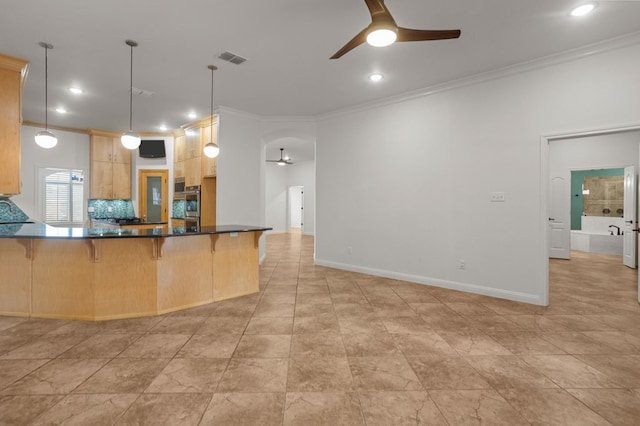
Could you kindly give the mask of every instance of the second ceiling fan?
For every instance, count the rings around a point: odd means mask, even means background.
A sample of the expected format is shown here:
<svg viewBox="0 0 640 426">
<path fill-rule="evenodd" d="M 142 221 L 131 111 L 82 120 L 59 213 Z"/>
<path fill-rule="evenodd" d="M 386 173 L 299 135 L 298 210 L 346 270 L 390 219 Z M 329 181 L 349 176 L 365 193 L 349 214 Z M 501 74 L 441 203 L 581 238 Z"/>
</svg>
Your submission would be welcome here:
<svg viewBox="0 0 640 426">
<path fill-rule="evenodd" d="M 356 47 L 366 42 L 374 46 L 386 46 L 396 41 L 402 42 L 413 41 L 422 41 L 448 39 L 454 39 L 459 37 L 461 33 L 460 29 L 452 30 L 430 30 L 410 29 L 397 26 L 396 22 L 382 0 L 364 0 L 370 12 L 372 21 L 371 24 L 364 29 L 331 57 L 330 59 L 337 59 Z"/>
<path fill-rule="evenodd" d="M 283 155 L 284 148 L 280 148 L 280 159 L 278 160 L 265 160 L 268 162 L 274 162 L 278 165 L 284 166 L 285 165 L 290 165 L 294 163 L 291 161 L 290 161 L 289 157 L 284 158 Z"/>
</svg>

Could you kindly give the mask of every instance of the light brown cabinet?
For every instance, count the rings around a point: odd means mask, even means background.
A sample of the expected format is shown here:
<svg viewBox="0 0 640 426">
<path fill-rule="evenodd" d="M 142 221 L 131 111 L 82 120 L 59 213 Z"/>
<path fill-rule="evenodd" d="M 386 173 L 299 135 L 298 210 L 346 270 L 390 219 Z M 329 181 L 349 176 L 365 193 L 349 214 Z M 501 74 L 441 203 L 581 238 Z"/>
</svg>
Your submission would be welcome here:
<svg viewBox="0 0 640 426">
<path fill-rule="evenodd" d="M 201 165 L 201 161 L 200 157 L 196 157 L 188 159 L 184 162 L 185 164 L 185 169 L 184 173 L 185 181 L 185 186 L 192 186 L 201 185 L 202 175 Z"/>
<path fill-rule="evenodd" d="M 131 151 L 123 147 L 120 141 L 120 137 L 115 135 L 99 134 L 91 132 L 90 143 L 91 175 L 91 198 L 110 199 L 131 199 Z"/>
<path fill-rule="evenodd" d="M 201 226 L 216 226 L 217 158 L 207 158 L 203 152 L 204 146 L 212 140 L 216 144 L 218 140 L 218 126 L 217 117 L 214 117 L 213 128 L 210 117 L 185 128 L 185 134 L 174 135 L 174 177 L 184 177 L 186 186 L 201 186 Z M 184 226 L 184 224 L 178 225 L 178 219 L 172 219 L 172 226 Z"/>
<path fill-rule="evenodd" d="M 0 194 L 12 195 L 21 193 L 21 153 L 22 91 L 28 67 L 28 62 L 18 58 L 0 54 Z"/>
<path fill-rule="evenodd" d="M 180 136 L 175 136 L 174 141 L 174 162 L 183 162 L 186 158 L 186 135 L 178 135 Z"/>
<path fill-rule="evenodd" d="M 185 219 L 173 218 L 171 220 L 171 225 L 173 228 L 180 227 L 185 227 L 186 222 Z"/>
</svg>

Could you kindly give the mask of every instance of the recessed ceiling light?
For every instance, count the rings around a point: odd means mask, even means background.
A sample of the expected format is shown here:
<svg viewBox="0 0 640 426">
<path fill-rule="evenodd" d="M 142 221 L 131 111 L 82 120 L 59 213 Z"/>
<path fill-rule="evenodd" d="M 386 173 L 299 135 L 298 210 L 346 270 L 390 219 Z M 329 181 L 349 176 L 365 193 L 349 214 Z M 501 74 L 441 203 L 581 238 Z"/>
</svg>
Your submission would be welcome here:
<svg viewBox="0 0 640 426">
<path fill-rule="evenodd" d="M 574 8 L 570 13 L 570 15 L 574 17 L 578 17 L 586 15 L 594 10 L 595 6 L 596 6 L 595 3 L 587 3 Z"/>
<path fill-rule="evenodd" d="M 168 129 L 166 125 L 162 125 L 158 128 L 162 131 L 166 131 Z"/>
<path fill-rule="evenodd" d="M 76 94 L 82 94 L 83 92 L 83 90 L 79 88 L 75 87 L 70 87 L 68 90 L 73 93 Z"/>
<path fill-rule="evenodd" d="M 193 119 L 194 119 L 198 116 L 197 115 L 195 112 L 191 112 L 187 114 L 188 118 Z"/>
<path fill-rule="evenodd" d="M 61 114 L 67 113 L 67 110 L 61 107 L 59 107 L 55 109 L 55 111 Z"/>
<path fill-rule="evenodd" d="M 375 82 L 382 80 L 384 76 L 380 73 L 373 73 L 368 76 L 369 80 Z"/>
</svg>

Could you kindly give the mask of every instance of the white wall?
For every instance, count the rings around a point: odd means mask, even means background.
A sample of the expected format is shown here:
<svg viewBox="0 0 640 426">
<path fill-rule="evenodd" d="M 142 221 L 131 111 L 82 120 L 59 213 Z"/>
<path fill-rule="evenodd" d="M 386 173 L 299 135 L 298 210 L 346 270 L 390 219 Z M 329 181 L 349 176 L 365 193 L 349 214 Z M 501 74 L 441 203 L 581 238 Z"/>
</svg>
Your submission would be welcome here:
<svg viewBox="0 0 640 426">
<path fill-rule="evenodd" d="M 525 72 L 358 111 L 328 116 L 319 121 L 316 151 L 316 260 L 319 264 L 546 305 L 547 266 L 545 229 L 546 213 L 541 210 L 541 198 L 546 193 L 542 186 L 541 136 L 590 129 L 610 128 L 625 123 L 639 123 L 640 99 L 640 45 L 636 44 Z M 506 202 L 491 204 L 489 196 L 492 191 L 505 191 Z M 459 269 L 460 259 L 465 261 L 466 269 Z"/>
<path fill-rule="evenodd" d="M 34 140 L 35 134 L 43 129 L 38 127 L 22 126 L 21 135 L 21 155 L 22 159 L 21 170 L 22 189 L 20 195 L 12 196 L 12 200 L 32 219 L 38 221 L 43 221 L 42 212 L 38 210 L 39 203 L 37 199 L 38 190 L 36 182 L 39 168 L 46 167 L 56 168 L 79 169 L 84 171 L 85 205 L 85 218 L 86 216 L 86 201 L 89 195 L 90 184 L 89 147 L 89 134 L 52 130 L 58 139 L 58 143 L 53 149 L 44 149 L 35 144 Z"/>
<path fill-rule="evenodd" d="M 288 228 L 287 221 L 287 198 L 288 178 L 289 173 L 288 166 L 283 167 L 273 163 L 268 163 L 266 166 L 265 183 L 265 225 L 274 229 L 269 233 L 278 232 L 287 232 Z"/>
<path fill-rule="evenodd" d="M 554 140 L 549 143 L 549 170 L 551 174 L 558 174 L 575 170 L 603 169 L 612 168 L 621 168 L 632 165 L 638 166 L 640 155 L 640 131 L 633 131 L 575 138 Z M 567 188 L 567 193 L 570 193 L 570 188 Z"/>
<path fill-rule="evenodd" d="M 261 136 L 259 119 L 249 115 L 231 110 L 221 109 L 219 119 L 219 141 L 220 153 L 217 160 L 217 225 L 239 224 L 250 225 L 264 225 L 264 196 L 261 184 L 264 174 L 264 154 L 260 144 Z"/>
</svg>

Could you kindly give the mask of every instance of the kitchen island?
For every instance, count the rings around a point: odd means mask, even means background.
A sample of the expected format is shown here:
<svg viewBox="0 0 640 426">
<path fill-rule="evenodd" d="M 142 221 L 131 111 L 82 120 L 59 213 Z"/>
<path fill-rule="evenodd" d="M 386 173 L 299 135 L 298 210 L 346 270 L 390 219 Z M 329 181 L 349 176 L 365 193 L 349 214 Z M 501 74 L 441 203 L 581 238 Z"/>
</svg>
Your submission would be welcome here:
<svg viewBox="0 0 640 426">
<path fill-rule="evenodd" d="M 152 229 L 103 228 L 60 228 L 38 223 L 0 225 L 0 315 L 89 320 L 103 320 L 156 315 L 258 292 L 259 239 L 263 232 L 272 228 L 236 225 L 185 228 L 160 227 Z"/>
</svg>

